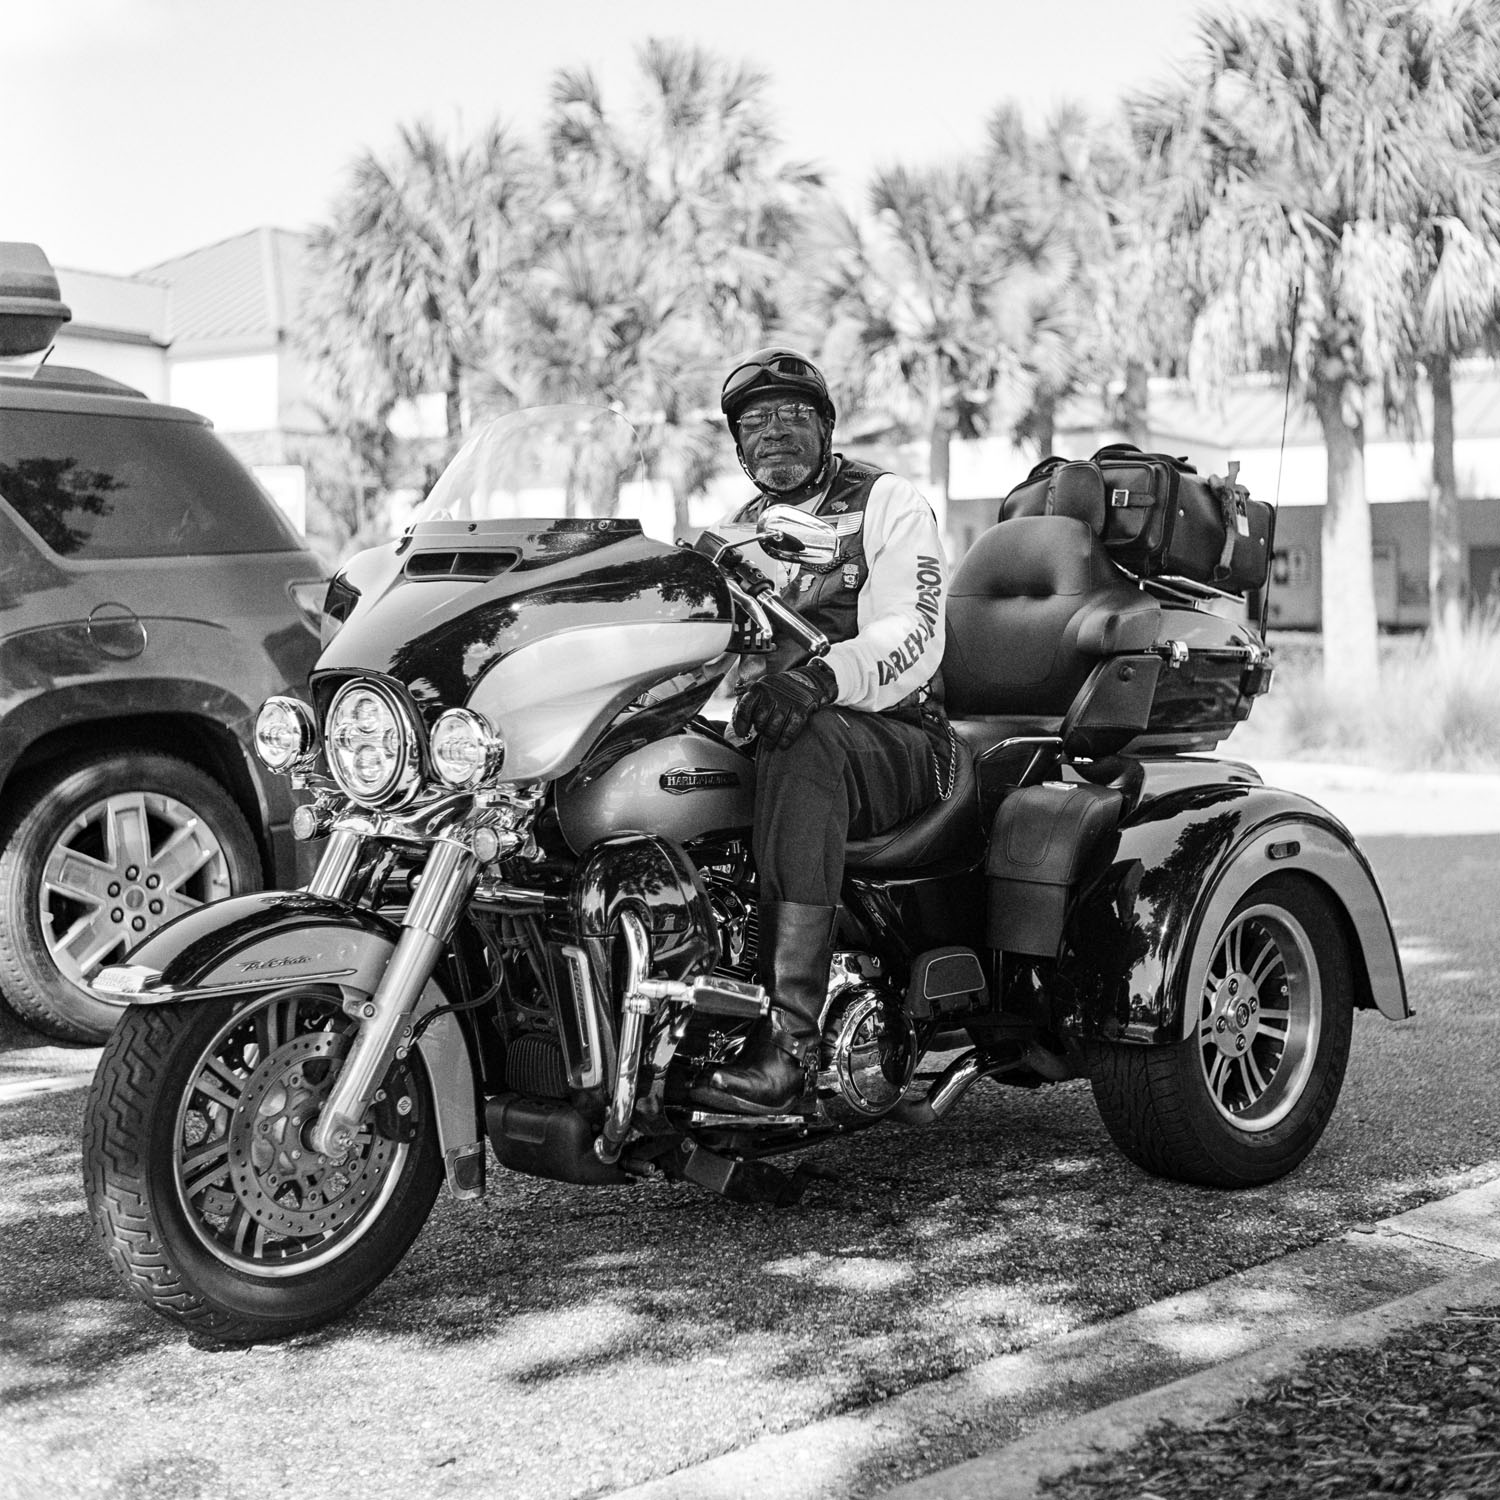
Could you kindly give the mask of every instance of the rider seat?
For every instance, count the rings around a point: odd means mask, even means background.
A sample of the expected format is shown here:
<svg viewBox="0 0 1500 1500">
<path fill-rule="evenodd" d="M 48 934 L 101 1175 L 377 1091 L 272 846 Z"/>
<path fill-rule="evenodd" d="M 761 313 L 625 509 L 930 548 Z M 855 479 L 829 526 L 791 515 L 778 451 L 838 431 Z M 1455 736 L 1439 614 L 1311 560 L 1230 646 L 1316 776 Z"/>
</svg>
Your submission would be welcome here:
<svg viewBox="0 0 1500 1500">
<path fill-rule="evenodd" d="M 1122 652 L 1149 650 L 1156 645 L 1161 622 L 1160 606 L 1112 563 L 1098 538 L 1104 523 L 1103 507 L 1071 506 L 1077 513 L 1012 518 L 996 524 L 978 538 L 953 575 L 946 610 L 946 641 L 942 667 L 946 707 L 957 734 L 960 769 L 953 794 L 882 835 L 849 843 L 846 862 L 853 872 L 887 872 L 918 868 L 976 852 L 984 843 L 975 760 L 1007 740 L 1058 735 L 1064 716 L 1100 660 Z"/>
</svg>

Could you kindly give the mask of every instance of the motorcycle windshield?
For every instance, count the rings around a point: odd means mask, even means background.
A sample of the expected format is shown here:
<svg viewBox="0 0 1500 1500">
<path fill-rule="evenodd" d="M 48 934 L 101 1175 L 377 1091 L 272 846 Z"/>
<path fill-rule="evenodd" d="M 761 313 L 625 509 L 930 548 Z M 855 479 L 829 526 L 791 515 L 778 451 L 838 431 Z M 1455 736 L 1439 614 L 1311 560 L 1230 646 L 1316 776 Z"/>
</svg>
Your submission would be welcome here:
<svg viewBox="0 0 1500 1500">
<path fill-rule="evenodd" d="M 602 408 L 550 407 L 519 412 L 488 425 L 461 449 L 398 539 L 353 558 L 341 575 L 349 611 L 320 658 L 312 686 L 321 708 L 347 677 L 367 672 L 393 679 L 409 694 L 415 711 L 431 723 L 447 708 L 465 706 L 481 714 L 504 741 L 507 779 L 544 781 L 570 771 L 618 718 L 638 715 L 684 673 L 697 686 L 677 689 L 685 718 L 727 668 L 734 614 L 726 580 L 707 556 L 646 536 L 639 521 L 616 513 L 625 489 L 643 475 L 640 447 L 628 422 Z"/>
<path fill-rule="evenodd" d="M 410 520 L 408 530 L 439 521 L 477 526 L 528 519 L 614 516 L 626 488 L 645 482 L 645 464 L 634 428 L 619 414 L 599 406 L 559 405 L 522 410 L 493 421 L 464 444 Z"/>
</svg>

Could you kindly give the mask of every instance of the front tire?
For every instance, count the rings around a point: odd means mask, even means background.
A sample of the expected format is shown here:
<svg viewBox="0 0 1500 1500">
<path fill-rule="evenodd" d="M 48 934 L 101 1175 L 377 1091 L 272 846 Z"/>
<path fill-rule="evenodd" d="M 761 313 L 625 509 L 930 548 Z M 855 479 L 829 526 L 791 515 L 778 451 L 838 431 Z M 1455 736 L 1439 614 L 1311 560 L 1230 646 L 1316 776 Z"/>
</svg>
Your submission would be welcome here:
<svg viewBox="0 0 1500 1500">
<path fill-rule="evenodd" d="M 98 1044 L 108 1037 L 122 1009 L 90 992 L 86 981 L 173 918 L 206 902 L 260 888 L 261 866 L 257 843 L 240 808 L 217 782 L 184 760 L 156 753 L 128 752 L 61 762 L 16 785 L 0 818 L 0 992 L 20 1017 L 43 1032 L 66 1041 Z"/>
<path fill-rule="evenodd" d="M 198 1004 L 130 1007 L 105 1047 L 86 1105 L 83 1161 L 86 1195 L 96 1235 L 131 1293 L 159 1313 L 221 1344 L 295 1335 L 336 1317 L 368 1294 L 398 1263 L 424 1224 L 442 1178 L 439 1144 L 423 1075 L 407 1068 L 394 1069 L 344 1161 L 334 1163 L 306 1149 L 306 1137 L 347 1051 L 353 1028 L 331 994 L 306 989 L 244 1001 L 210 1000 Z"/>
<path fill-rule="evenodd" d="M 1191 1035 L 1172 1046 L 1156 1047 L 1095 1042 L 1088 1049 L 1090 1081 L 1105 1126 L 1123 1154 L 1150 1173 L 1180 1181 L 1226 1188 L 1254 1186 L 1276 1180 L 1294 1169 L 1314 1147 L 1327 1125 L 1341 1089 L 1353 1031 L 1353 978 L 1347 938 L 1331 899 L 1308 878 L 1290 873 L 1265 880 L 1240 899 L 1212 945 L 1206 972 L 1189 976 L 1186 1004 L 1195 1011 Z"/>
</svg>

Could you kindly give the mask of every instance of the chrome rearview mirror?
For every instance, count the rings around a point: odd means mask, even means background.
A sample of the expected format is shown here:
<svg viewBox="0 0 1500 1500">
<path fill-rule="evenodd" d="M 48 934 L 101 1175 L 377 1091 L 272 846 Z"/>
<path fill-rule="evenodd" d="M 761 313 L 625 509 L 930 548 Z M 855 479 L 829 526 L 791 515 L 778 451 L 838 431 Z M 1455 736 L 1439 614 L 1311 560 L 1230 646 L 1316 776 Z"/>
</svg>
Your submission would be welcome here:
<svg viewBox="0 0 1500 1500">
<path fill-rule="evenodd" d="M 768 507 L 760 517 L 757 529 L 760 546 L 767 555 L 781 562 L 816 567 L 831 565 L 839 556 L 839 534 L 832 522 L 790 505 L 781 504 Z"/>
</svg>

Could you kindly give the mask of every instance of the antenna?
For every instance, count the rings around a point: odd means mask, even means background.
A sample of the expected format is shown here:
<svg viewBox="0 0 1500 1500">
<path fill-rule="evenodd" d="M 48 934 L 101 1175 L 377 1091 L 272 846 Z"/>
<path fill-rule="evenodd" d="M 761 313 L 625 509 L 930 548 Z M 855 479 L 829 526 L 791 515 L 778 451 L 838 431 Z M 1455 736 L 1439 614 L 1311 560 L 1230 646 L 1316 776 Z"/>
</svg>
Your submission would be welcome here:
<svg viewBox="0 0 1500 1500">
<path fill-rule="evenodd" d="M 1299 282 L 1293 289 L 1289 326 L 1289 346 L 1284 401 L 1283 421 L 1281 433 L 1276 484 L 1272 504 L 1272 521 L 1269 542 L 1273 555 L 1268 561 L 1272 563 L 1262 594 L 1259 624 L 1259 635 L 1264 642 L 1267 626 L 1270 596 L 1274 572 L 1274 546 L 1276 523 L 1279 518 L 1279 500 L 1284 460 L 1295 352 L 1298 307 L 1300 303 L 1301 287 Z"/>
</svg>

